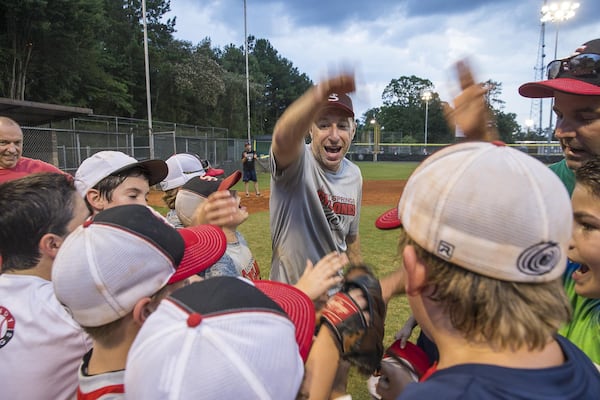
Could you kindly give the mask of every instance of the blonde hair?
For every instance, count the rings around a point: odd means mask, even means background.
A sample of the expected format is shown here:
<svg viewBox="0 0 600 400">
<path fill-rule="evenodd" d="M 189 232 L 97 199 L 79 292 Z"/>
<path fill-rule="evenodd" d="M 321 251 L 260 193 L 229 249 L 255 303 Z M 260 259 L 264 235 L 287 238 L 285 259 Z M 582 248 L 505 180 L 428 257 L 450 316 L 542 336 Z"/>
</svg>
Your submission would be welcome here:
<svg viewBox="0 0 600 400">
<path fill-rule="evenodd" d="M 165 203 L 169 209 L 173 210 L 175 207 L 176 196 L 180 187 L 170 189 L 164 192 L 164 194 L 162 198 Z"/>
<path fill-rule="evenodd" d="M 571 309 L 560 279 L 543 283 L 527 283 L 503 281 L 477 274 L 442 259 L 428 252 L 411 239 L 405 231 L 401 232 L 398 250 L 402 251 L 406 245 L 413 245 L 417 255 L 427 268 L 426 284 L 434 289 L 428 298 L 437 303 L 448 318 L 453 328 L 460 332 L 467 341 L 487 344 L 498 350 L 510 349 L 515 350 L 525 346 L 530 350 L 543 349 L 548 341 L 571 316 Z"/>
</svg>

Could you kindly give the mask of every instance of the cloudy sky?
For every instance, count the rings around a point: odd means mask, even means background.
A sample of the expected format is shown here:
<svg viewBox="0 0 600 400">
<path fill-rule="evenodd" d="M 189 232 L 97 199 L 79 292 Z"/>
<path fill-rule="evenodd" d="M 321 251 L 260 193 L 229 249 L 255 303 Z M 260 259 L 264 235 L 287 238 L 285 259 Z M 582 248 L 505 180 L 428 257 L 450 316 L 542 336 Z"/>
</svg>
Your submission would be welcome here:
<svg viewBox="0 0 600 400">
<path fill-rule="evenodd" d="M 280 54 L 316 83 L 329 72 L 348 65 L 353 66 L 357 74 L 358 86 L 353 98 L 357 115 L 382 104 L 381 93 L 393 78 L 414 75 L 431 80 L 443 100 L 450 100 L 457 90 L 452 68 L 453 63 L 460 58 L 469 57 L 475 68 L 476 78 L 481 81 L 492 79 L 503 84 L 502 98 L 506 103 L 505 112 L 515 112 L 521 125 L 531 116 L 538 125 L 539 115 L 535 107 L 531 115 L 532 101 L 519 97 L 517 89 L 523 83 L 534 80 L 540 37 L 540 10 L 545 1 L 538 0 L 382 0 L 247 0 L 247 34 L 267 39 Z M 243 45 L 244 37 L 243 0 L 171 0 L 171 16 L 177 16 L 175 37 L 196 44 L 206 37 L 211 39 L 213 46 L 222 48 L 227 44 Z M 570 54 L 583 42 L 600 37 L 600 0 L 580 0 L 580 6 L 574 18 L 560 24 L 557 53 L 559 58 Z M 547 23 L 546 28 L 546 64 L 553 59 L 557 23 Z M 546 100 L 542 126 L 547 126 L 549 104 Z"/>
</svg>

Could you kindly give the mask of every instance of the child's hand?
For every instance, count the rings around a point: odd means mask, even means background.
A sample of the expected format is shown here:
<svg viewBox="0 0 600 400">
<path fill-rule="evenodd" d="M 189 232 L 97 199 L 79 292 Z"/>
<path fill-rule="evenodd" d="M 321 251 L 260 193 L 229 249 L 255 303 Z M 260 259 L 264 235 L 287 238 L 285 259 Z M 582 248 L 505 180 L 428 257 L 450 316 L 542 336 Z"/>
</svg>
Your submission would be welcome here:
<svg viewBox="0 0 600 400">
<path fill-rule="evenodd" d="M 498 135 L 493 123 L 493 119 L 485 97 L 488 90 L 480 84 L 475 83 L 472 71 L 466 60 L 463 60 L 456 63 L 456 68 L 462 91 L 454 100 L 454 105 L 453 109 L 448 103 L 443 103 L 444 113 L 449 125 L 453 130 L 456 125 L 463 131 L 467 140 L 493 141 L 498 139 Z"/>
<path fill-rule="evenodd" d="M 412 334 L 413 329 L 416 327 L 417 323 L 413 315 L 411 315 L 402 328 L 396 333 L 395 338 L 396 340 L 400 340 L 400 347 L 403 348 L 406 346 L 406 343 Z"/>
<path fill-rule="evenodd" d="M 229 226 L 239 222 L 240 217 L 238 201 L 227 191 L 223 190 L 212 193 L 208 197 L 196 210 L 192 218 L 192 225 L 209 224 L 220 226 Z"/>
<path fill-rule="evenodd" d="M 343 278 L 340 273 L 344 266 L 349 263 L 348 256 L 344 253 L 332 252 L 325 256 L 314 266 L 311 261 L 307 260 L 307 264 L 303 274 L 295 286 L 306 294 L 314 301 L 318 300 L 331 288 L 341 284 Z"/>
</svg>

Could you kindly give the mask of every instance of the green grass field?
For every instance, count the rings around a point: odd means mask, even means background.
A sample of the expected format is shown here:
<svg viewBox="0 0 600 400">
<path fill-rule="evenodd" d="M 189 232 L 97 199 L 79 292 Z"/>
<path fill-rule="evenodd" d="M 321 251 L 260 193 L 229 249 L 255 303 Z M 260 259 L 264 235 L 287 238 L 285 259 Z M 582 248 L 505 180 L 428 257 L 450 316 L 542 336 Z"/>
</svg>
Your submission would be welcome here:
<svg viewBox="0 0 600 400">
<path fill-rule="evenodd" d="M 395 270 L 401 265 L 397 255 L 397 231 L 380 231 L 373 225 L 378 215 L 390 208 L 386 206 L 366 206 L 361 209 L 360 233 L 362 253 L 366 262 L 373 267 L 377 275 L 381 277 Z M 245 236 L 260 267 L 263 278 L 268 278 L 271 258 L 271 249 L 268 211 L 251 214 L 249 218 L 238 230 Z M 356 164 L 361 168 L 364 180 L 383 180 L 406 179 L 415 168 L 417 163 L 379 162 L 361 162 Z M 384 345 L 392 344 L 394 335 L 401 327 L 409 315 L 409 310 L 405 297 L 401 296 L 390 301 L 386 322 L 386 333 Z M 370 399 L 366 386 L 366 379 L 357 374 L 353 368 L 349 381 L 348 390 L 355 400 L 366 400 Z M 260 174 L 258 178 L 261 187 L 267 187 L 269 180 L 269 174 Z M 243 189 L 243 184 L 239 183 L 233 188 L 238 190 Z"/>
</svg>

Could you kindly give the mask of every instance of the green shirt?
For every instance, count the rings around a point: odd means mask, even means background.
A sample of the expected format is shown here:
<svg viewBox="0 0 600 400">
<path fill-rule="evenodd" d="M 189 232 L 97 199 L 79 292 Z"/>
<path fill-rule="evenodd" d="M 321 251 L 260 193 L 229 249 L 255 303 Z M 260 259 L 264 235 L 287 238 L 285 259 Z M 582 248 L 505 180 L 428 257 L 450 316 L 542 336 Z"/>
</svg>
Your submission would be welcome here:
<svg viewBox="0 0 600 400">
<path fill-rule="evenodd" d="M 576 345 L 596 364 L 600 364 L 600 299 L 592 299 L 583 297 L 575 293 L 575 283 L 571 276 L 574 271 L 579 268 L 579 264 L 569 261 L 567 268 L 563 277 L 565 291 L 570 301 L 573 311 L 572 319 L 570 323 L 560 329 L 559 333 Z"/>
<path fill-rule="evenodd" d="M 596 364 L 600 364 L 600 299 L 593 299 L 582 297 L 575 292 L 575 283 L 572 278 L 572 274 L 580 265 L 569 261 L 565 272 L 563 276 L 563 280 L 565 291 L 570 301 L 573 313 L 571 321 L 559 330 L 560 334 L 568 339 L 576 345 Z M 564 159 L 549 166 L 549 167 L 561 180 L 571 196 L 574 189 L 576 181 L 574 172 L 566 166 L 566 160 Z"/>
<path fill-rule="evenodd" d="M 550 165 L 549 167 L 559 178 L 563 183 L 567 189 L 571 197 L 575 186 L 575 175 L 573 171 L 567 166 L 565 158 L 559 162 Z"/>
</svg>

